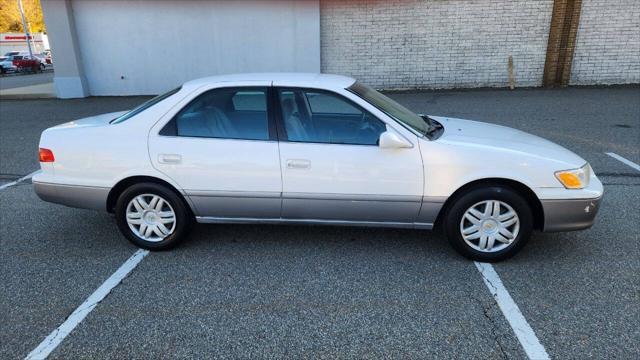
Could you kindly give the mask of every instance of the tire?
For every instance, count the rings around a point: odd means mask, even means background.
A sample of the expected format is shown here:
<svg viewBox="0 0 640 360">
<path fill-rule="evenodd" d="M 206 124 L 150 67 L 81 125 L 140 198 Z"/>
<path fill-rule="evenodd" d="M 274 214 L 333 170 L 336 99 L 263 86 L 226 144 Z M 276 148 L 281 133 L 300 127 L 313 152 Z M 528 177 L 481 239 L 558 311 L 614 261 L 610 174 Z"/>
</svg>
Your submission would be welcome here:
<svg viewBox="0 0 640 360">
<path fill-rule="evenodd" d="M 516 191 L 508 187 L 499 185 L 489 185 L 471 189 L 456 198 L 445 214 L 444 221 L 444 229 L 449 242 L 454 249 L 462 255 L 472 260 L 483 262 L 496 262 L 510 258 L 526 245 L 531 235 L 533 227 L 533 217 L 531 209 L 526 200 Z M 487 216 L 487 208 L 490 213 Z"/>
<path fill-rule="evenodd" d="M 45 70 L 46 66 L 44 64 L 40 63 L 40 72 L 43 72 Z"/>
<path fill-rule="evenodd" d="M 173 191 L 165 186 L 153 183 L 140 183 L 131 186 L 123 191 L 118 198 L 115 207 L 115 214 L 118 227 L 125 237 L 135 245 L 148 250 L 167 250 L 176 246 L 188 235 L 194 221 L 193 215 L 183 200 Z M 173 214 L 173 222 L 169 221 L 172 219 L 171 214 Z"/>
</svg>

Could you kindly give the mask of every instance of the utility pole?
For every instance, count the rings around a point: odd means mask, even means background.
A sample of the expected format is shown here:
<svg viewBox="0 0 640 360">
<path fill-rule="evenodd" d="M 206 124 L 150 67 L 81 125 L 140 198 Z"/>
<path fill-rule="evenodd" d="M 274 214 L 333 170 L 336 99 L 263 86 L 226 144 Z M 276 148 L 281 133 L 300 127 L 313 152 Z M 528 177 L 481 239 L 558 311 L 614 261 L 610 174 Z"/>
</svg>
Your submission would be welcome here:
<svg viewBox="0 0 640 360">
<path fill-rule="evenodd" d="M 30 58 L 33 59 L 33 54 L 31 46 L 29 31 L 27 27 L 27 24 L 25 20 L 24 11 L 22 3 L 22 0 L 18 0 L 18 4 L 21 15 L 23 29 L 25 34 L 26 40 L 28 47 Z"/>
<path fill-rule="evenodd" d="M 33 33 L 31 31 L 32 27 L 31 26 L 31 22 L 27 20 L 28 32 L 30 35 L 30 39 L 29 43 L 30 43 L 33 50 L 33 51 L 37 51 L 37 50 Z M 27 40 L 29 40 L 28 38 Z"/>
</svg>

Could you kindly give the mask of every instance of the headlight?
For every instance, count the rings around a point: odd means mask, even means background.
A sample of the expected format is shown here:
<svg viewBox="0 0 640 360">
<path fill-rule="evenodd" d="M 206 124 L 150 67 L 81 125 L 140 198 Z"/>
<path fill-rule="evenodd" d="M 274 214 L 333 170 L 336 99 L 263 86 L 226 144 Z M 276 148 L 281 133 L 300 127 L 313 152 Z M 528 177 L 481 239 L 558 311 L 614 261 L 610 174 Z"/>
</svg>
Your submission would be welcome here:
<svg viewBox="0 0 640 360">
<path fill-rule="evenodd" d="M 591 166 L 587 163 L 582 167 L 578 169 L 567 170 L 559 171 L 555 172 L 556 178 L 563 184 L 565 188 L 570 189 L 582 189 L 588 186 L 590 180 L 591 172 Z"/>
</svg>

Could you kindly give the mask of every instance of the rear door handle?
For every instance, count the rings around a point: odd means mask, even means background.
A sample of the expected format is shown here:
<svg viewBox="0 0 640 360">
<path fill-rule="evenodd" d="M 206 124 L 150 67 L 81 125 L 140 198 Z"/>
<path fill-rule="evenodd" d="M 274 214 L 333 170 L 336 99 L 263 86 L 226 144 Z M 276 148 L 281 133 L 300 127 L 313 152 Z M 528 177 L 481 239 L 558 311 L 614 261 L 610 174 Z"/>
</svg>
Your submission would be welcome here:
<svg viewBox="0 0 640 360">
<path fill-rule="evenodd" d="M 286 161 L 286 165 L 288 169 L 309 169 L 310 167 L 310 162 L 309 160 L 299 159 L 291 159 Z"/>
<path fill-rule="evenodd" d="M 159 157 L 158 161 L 161 163 L 166 164 L 180 164 L 182 159 L 181 155 L 177 154 L 160 154 Z"/>
</svg>

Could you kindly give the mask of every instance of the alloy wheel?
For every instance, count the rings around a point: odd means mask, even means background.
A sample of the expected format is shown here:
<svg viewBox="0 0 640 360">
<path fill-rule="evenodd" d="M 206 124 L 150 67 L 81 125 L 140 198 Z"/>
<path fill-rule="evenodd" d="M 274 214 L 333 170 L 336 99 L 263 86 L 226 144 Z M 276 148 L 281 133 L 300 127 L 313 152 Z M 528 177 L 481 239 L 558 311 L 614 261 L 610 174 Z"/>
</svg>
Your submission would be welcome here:
<svg viewBox="0 0 640 360">
<path fill-rule="evenodd" d="M 176 216 L 174 211 L 168 201 L 158 195 L 152 194 L 143 194 L 135 196 L 128 204 L 126 211 L 126 221 L 129 227 L 136 236 L 146 241 L 155 242 L 160 242 L 175 231 L 176 223 Z"/>
<path fill-rule="evenodd" d="M 467 209 L 462 217 L 460 224 L 460 232 L 466 244 L 477 251 L 486 252 L 498 252 L 510 246 L 517 237 L 520 229 L 520 220 L 517 213 L 511 206 L 504 202 L 497 200 L 486 200 L 477 203 Z"/>
</svg>

